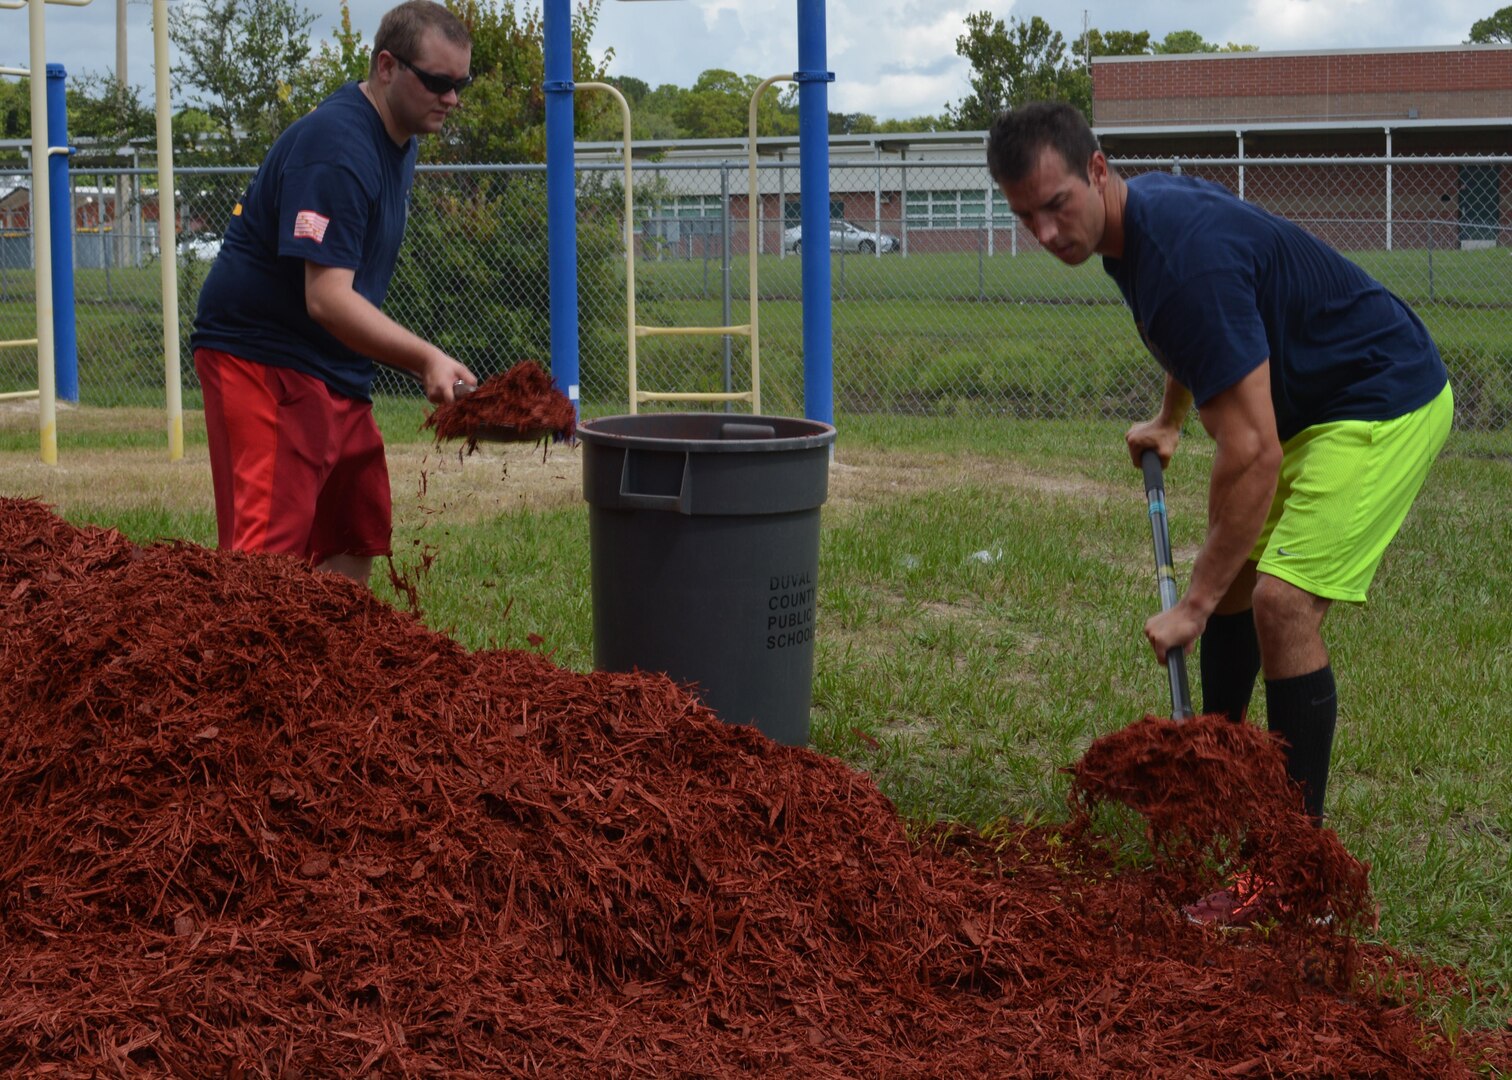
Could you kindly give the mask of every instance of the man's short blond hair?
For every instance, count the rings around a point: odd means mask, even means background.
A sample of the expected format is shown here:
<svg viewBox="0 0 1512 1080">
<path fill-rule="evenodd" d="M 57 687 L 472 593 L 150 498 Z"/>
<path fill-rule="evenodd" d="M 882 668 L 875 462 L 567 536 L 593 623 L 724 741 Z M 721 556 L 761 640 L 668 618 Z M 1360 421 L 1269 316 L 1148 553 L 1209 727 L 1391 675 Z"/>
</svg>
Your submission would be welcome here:
<svg viewBox="0 0 1512 1080">
<path fill-rule="evenodd" d="M 408 0 L 391 9 L 383 16 L 374 40 L 370 66 L 370 75 L 376 74 L 379 53 L 386 51 L 405 62 L 412 62 L 418 52 L 421 39 L 426 30 L 433 29 L 455 44 L 470 45 L 471 39 L 467 28 L 453 12 L 432 0 Z"/>
</svg>

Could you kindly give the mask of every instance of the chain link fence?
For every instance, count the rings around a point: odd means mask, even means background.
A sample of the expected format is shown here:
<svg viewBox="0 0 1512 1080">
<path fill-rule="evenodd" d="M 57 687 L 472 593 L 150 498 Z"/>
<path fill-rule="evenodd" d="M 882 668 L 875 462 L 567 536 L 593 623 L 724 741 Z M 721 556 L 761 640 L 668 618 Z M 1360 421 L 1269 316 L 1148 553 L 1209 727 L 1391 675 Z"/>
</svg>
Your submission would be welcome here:
<svg viewBox="0 0 1512 1080">
<path fill-rule="evenodd" d="M 1040 418 L 1140 418 L 1158 402 L 1162 375 L 1141 345 L 1113 282 L 1095 265 L 1068 268 L 1043 251 L 1015 221 L 980 160 L 908 161 L 832 162 L 830 247 L 837 411 Z M 1317 159 L 1115 160 L 1125 176 L 1156 169 L 1204 176 L 1312 231 L 1353 259 L 1413 307 L 1434 334 L 1454 380 L 1460 428 L 1503 429 L 1512 419 L 1512 157 Z M 385 310 L 486 376 L 524 358 L 550 360 L 545 175 L 540 166 L 423 168 L 417 178 L 406 243 Z M 160 241 L 152 170 L 74 174 L 76 221 L 74 249 L 81 400 L 85 405 L 162 405 Z M 634 269 L 638 324 L 720 327 L 749 321 L 750 202 L 745 161 L 635 163 Z M 627 411 L 627 309 L 621 164 L 579 164 L 580 391 L 586 413 Z M 785 162 L 759 168 L 756 231 L 763 411 L 803 414 L 802 296 L 797 165 Z M 183 169 L 178 173 L 177 227 L 186 407 L 199 402 L 187 346 L 198 290 L 251 169 Z M 746 390 L 750 379 L 749 342 L 737 335 L 645 337 L 638 344 L 639 389 L 657 392 Z M 35 335 L 29 232 L 0 216 L 0 339 Z M 35 348 L 0 349 L 0 393 L 36 387 Z M 419 393 L 396 373 L 381 372 L 378 393 Z"/>
</svg>

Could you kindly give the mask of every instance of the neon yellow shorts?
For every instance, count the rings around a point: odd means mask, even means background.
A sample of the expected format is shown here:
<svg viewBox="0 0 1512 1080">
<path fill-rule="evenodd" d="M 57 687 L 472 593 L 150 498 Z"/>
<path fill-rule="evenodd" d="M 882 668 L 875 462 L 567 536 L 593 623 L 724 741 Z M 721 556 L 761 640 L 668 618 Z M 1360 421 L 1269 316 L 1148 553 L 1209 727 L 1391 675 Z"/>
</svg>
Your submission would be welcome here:
<svg viewBox="0 0 1512 1080">
<path fill-rule="evenodd" d="M 1335 421 L 1307 428 L 1283 444 L 1283 462 L 1276 492 L 1266 524 L 1251 555 L 1261 573 L 1271 574 L 1323 599 L 1362 602 L 1388 545 L 1398 532 L 1450 430 L 1453 416 L 1453 390 L 1447 385 L 1437 398 L 1409 414 L 1386 421 Z"/>
</svg>

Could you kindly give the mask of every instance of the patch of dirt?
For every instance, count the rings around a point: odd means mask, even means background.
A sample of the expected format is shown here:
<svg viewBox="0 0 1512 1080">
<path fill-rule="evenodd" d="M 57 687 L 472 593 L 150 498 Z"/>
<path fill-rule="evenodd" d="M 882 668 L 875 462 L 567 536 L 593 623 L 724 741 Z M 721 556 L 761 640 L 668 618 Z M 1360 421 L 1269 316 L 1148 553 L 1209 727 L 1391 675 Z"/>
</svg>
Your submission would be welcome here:
<svg viewBox="0 0 1512 1080">
<path fill-rule="evenodd" d="M 113 513 L 135 509 L 161 508 L 171 512 L 213 511 L 213 491 L 206 448 L 202 445 L 186 447 L 184 457 L 175 463 L 168 459 L 166 436 L 162 449 L 96 449 L 60 451 L 57 465 L 46 465 L 35 454 L 0 453 L 0 495 L 40 499 L 66 515 L 76 512 Z"/>
<path fill-rule="evenodd" d="M 448 523 L 465 524 L 520 510 L 540 512 L 582 506 L 582 448 L 564 444 L 543 446 L 518 443 L 487 443 L 470 454 L 460 449 L 413 444 L 389 446 L 387 451 L 396 525 L 413 515 L 435 512 L 445 513 Z"/>
<path fill-rule="evenodd" d="M 1094 482 L 1080 476 L 1035 471 L 1004 459 L 981 455 L 907 452 L 868 447 L 840 449 L 831 472 L 828 504 L 841 508 L 874 502 L 880 498 L 912 495 L 960 486 L 1029 490 L 1052 496 L 1097 501 L 1128 497 L 1128 489 Z"/>
</svg>

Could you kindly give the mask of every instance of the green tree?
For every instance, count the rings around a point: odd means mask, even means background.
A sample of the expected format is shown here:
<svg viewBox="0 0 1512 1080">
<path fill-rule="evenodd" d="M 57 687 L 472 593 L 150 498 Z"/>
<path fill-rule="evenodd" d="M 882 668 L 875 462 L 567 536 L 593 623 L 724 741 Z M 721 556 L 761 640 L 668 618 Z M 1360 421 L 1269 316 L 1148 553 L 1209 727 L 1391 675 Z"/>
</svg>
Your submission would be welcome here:
<svg viewBox="0 0 1512 1080">
<path fill-rule="evenodd" d="M 831 111 L 828 115 L 828 133 L 834 135 L 872 133 L 877 131 L 878 122 L 874 115 L 860 112 L 852 113 L 839 113 Z"/>
<path fill-rule="evenodd" d="M 674 119 L 689 138 L 724 138 L 744 136 L 748 132 L 750 98 L 762 80 L 756 76 L 740 75 L 726 69 L 709 69 L 701 73 L 693 86 L 675 105 Z M 764 135 L 796 133 L 796 114 L 785 110 L 782 96 L 770 89 L 763 93 L 757 107 L 758 132 Z"/>
<path fill-rule="evenodd" d="M 676 119 L 679 103 L 688 91 L 672 84 L 661 84 L 642 97 L 639 104 L 632 113 L 633 130 L 636 138 L 661 139 L 685 138 L 686 134 Z"/>
<path fill-rule="evenodd" d="M 664 84 L 653 89 L 647 82 L 631 76 L 612 76 L 603 80 L 617 87 L 625 97 L 631 111 L 632 138 L 636 140 L 666 140 L 687 137 L 675 118 L 676 105 L 688 91 L 671 84 Z M 599 115 L 579 124 L 579 136 L 593 140 L 620 140 L 623 133 L 622 118 L 617 107 L 607 109 Z"/>
<path fill-rule="evenodd" d="M 1187 29 L 1169 32 L 1160 42 L 1153 44 L 1152 51 L 1157 54 L 1206 54 L 1222 52 L 1242 52 L 1257 51 L 1258 46 L 1229 42 L 1221 46 L 1207 41 L 1196 31 Z"/>
<path fill-rule="evenodd" d="M 28 78 L 15 79 L 0 79 L 0 136 L 11 140 L 30 137 L 30 83 Z"/>
<path fill-rule="evenodd" d="M 604 80 L 619 89 L 632 109 L 636 108 L 641 102 L 652 90 L 651 86 L 643 80 L 630 76 L 611 76 Z"/>
<path fill-rule="evenodd" d="M 1000 111 L 1033 100 L 1067 100 L 1087 112 L 1090 108 L 1085 77 L 1079 77 L 1075 58 L 1069 55 L 1064 37 L 1037 15 L 1025 21 L 1012 16 L 1007 23 L 984 11 L 966 16 L 966 33 L 956 40 L 956 53 L 971 62 L 970 94 L 955 105 L 945 107 L 952 127 L 961 131 L 987 128 Z"/>
<path fill-rule="evenodd" d="M 318 52 L 301 72 L 305 96 L 315 101 L 321 100 L 347 82 L 364 80 L 368 74 L 372 49 L 363 43 L 361 33 L 352 28 L 348 0 L 340 0 L 340 23 L 333 42 L 320 41 Z"/>
<path fill-rule="evenodd" d="M 1152 47 L 1156 55 L 1214 53 L 1218 51 L 1218 46 L 1208 42 L 1196 31 L 1187 29 L 1170 32 Z"/>
<path fill-rule="evenodd" d="M 1469 43 L 1487 44 L 1498 43 L 1512 43 L 1512 5 L 1499 9 L 1490 16 L 1476 21 L 1472 26 L 1469 37 Z"/>
<path fill-rule="evenodd" d="M 1129 56 L 1151 54 L 1152 48 L 1149 31 L 1112 30 L 1105 33 L 1095 28 L 1091 28 L 1073 44 L 1073 52 L 1084 64 L 1090 57 L 1103 56 Z"/>
<path fill-rule="evenodd" d="M 151 139 L 155 133 L 155 115 L 152 107 L 142 102 L 139 88 L 124 86 L 111 74 L 86 72 L 76 78 L 70 78 L 66 93 L 70 139 L 94 144 L 88 149 L 110 151 L 125 147 L 131 139 Z M 74 169 L 87 165 L 88 151 L 73 163 Z"/>
<path fill-rule="evenodd" d="M 925 115 L 917 117 L 883 120 L 876 128 L 877 133 L 896 133 L 939 132 L 953 130 L 948 116 L 943 115 Z"/>
<path fill-rule="evenodd" d="M 174 79 L 186 102 L 211 118 L 217 138 L 198 145 L 195 163 L 246 163 L 259 160 L 276 135 L 313 104 L 306 93 L 307 77 L 300 75 L 312 48 L 307 34 L 314 17 L 292 0 L 199 0 L 194 5 L 169 9 L 168 32 L 182 59 Z"/>
<path fill-rule="evenodd" d="M 540 8 L 521 9 L 514 0 L 448 0 L 448 6 L 469 29 L 473 41 L 472 71 L 475 81 L 465 94 L 462 107 L 451 116 L 441 134 L 421 141 L 421 157 L 432 162 L 539 162 L 545 159 L 544 26 Z M 570 31 L 575 82 L 604 81 L 611 50 L 600 62 L 593 59 L 588 50 L 603 0 L 582 0 L 573 11 Z M 617 122 L 618 110 L 607 94 L 584 91 L 574 96 L 575 131 L 581 138 L 598 126 L 611 107 Z"/>
</svg>

